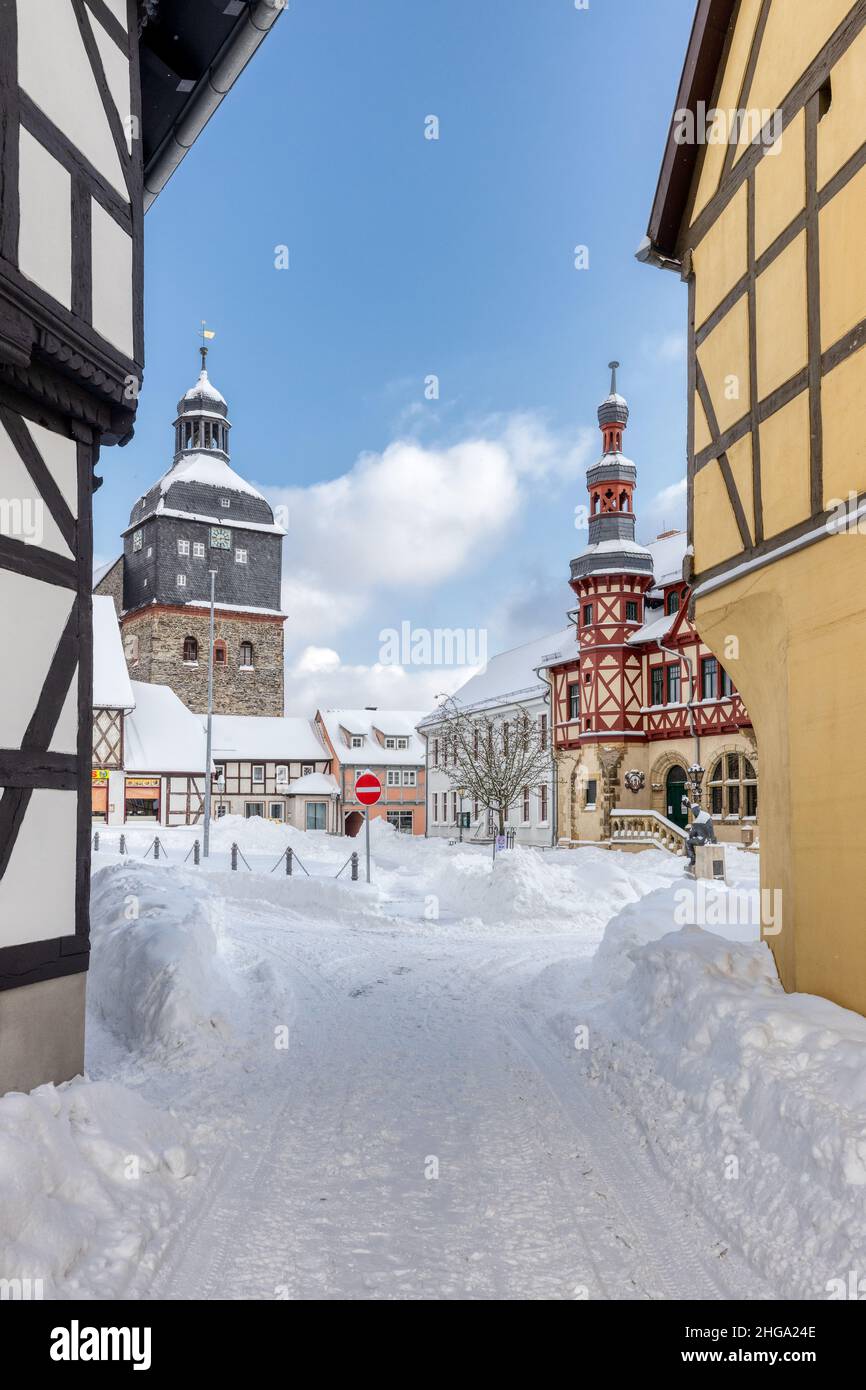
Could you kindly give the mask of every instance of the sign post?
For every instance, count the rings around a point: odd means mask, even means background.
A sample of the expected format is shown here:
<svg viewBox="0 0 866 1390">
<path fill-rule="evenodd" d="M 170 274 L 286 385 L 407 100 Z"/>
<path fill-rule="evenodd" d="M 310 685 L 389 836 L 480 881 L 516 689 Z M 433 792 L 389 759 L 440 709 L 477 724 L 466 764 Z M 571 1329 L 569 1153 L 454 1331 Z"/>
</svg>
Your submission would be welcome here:
<svg viewBox="0 0 866 1390">
<path fill-rule="evenodd" d="M 366 878 L 367 884 L 371 882 L 370 861 L 370 807 L 376 804 L 381 799 L 382 785 L 380 780 L 369 768 L 358 776 L 355 785 L 355 793 L 357 800 L 365 807 L 366 863 Z"/>
</svg>

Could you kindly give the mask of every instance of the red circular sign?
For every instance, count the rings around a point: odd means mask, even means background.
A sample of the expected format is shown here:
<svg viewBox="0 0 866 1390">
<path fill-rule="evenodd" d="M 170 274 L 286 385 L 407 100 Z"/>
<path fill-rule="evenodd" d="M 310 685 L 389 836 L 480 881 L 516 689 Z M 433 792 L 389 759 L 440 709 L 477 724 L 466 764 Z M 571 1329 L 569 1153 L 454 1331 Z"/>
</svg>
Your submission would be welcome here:
<svg viewBox="0 0 866 1390">
<path fill-rule="evenodd" d="M 357 800 L 363 805 L 374 805 L 380 800 L 382 789 L 382 783 L 376 775 L 369 771 L 360 775 L 355 784 L 355 792 Z"/>
</svg>

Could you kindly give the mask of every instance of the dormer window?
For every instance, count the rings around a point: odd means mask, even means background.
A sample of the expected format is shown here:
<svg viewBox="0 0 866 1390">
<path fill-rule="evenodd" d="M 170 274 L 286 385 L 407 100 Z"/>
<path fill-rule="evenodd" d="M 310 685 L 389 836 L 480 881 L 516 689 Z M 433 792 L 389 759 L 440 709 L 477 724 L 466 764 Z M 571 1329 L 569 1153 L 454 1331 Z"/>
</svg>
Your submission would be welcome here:
<svg viewBox="0 0 866 1390">
<path fill-rule="evenodd" d="M 227 497 L 220 497 L 220 506 L 226 509 L 230 508 L 231 504 L 231 499 Z"/>
<path fill-rule="evenodd" d="M 674 614 L 679 610 L 680 596 L 678 590 L 673 590 L 667 595 L 666 606 L 666 612 L 669 616 Z"/>
<path fill-rule="evenodd" d="M 350 748 L 357 749 L 364 747 L 364 736 L 360 735 L 352 735 L 350 741 Z"/>
<path fill-rule="evenodd" d="M 384 743 L 385 748 L 394 750 L 401 749 L 407 749 L 409 745 L 409 741 L 407 737 L 389 736 L 385 736 Z"/>
</svg>

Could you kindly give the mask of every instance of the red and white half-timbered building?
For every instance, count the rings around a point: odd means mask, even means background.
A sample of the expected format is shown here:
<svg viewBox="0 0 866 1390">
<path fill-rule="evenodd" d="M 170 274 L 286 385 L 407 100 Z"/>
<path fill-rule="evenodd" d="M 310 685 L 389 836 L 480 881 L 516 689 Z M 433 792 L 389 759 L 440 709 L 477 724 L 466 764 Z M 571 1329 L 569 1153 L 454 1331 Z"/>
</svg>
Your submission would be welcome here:
<svg viewBox="0 0 866 1390">
<path fill-rule="evenodd" d="M 622 437 L 628 421 L 628 405 L 616 388 L 616 364 L 612 364 L 611 391 L 597 411 L 603 438 L 603 455 L 586 473 L 589 494 L 588 545 L 572 562 L 570 582 L 578 603 L 570 615 L 576 633 L 573 653 L 547 667 L 557 768 L 557 831 L 559 843 L 592 840 L 665 838 L 671 826 L 686 827 L 686 802 L 695 795 L 713 816 L 719 840 L 751 839 L 757 828 L 757 748 L 748 713 L 721 662 L 701 641 L 689 615 L 688 564 L 685 532 L 667 532 L 645 547 L 635 542 L 635 464 L 622 454 Z M 648 813 L 639 821 L 626 813 Z"/>
</svg>

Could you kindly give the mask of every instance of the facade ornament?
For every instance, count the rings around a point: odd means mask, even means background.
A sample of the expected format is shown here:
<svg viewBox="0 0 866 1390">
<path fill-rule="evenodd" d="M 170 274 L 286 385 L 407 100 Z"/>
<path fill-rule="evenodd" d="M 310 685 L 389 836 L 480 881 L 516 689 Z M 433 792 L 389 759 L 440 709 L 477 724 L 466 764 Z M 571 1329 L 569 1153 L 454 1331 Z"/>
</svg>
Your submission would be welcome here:
<svg viewBox="0 0 866 1390">
<path fill-rule="evenodd" d="M 632 793 L 636 794 L 644 788 L 646 781 L 646 777 L 644 772 L 636 769 L 631 769 L 624 774 L 623 780 L 625 785 Z"/>
</svg>

